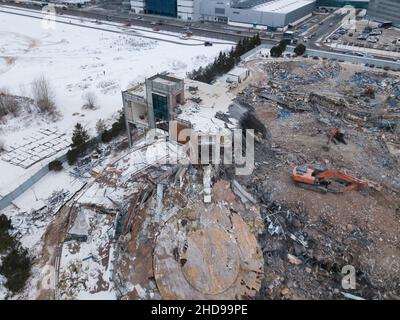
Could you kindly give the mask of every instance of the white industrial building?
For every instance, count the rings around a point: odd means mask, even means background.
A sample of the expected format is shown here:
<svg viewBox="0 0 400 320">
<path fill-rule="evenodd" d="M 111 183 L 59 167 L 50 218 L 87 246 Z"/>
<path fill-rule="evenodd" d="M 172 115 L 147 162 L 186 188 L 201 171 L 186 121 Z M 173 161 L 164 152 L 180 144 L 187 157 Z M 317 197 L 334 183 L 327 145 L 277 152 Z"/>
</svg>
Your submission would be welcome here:
<svg viewBox="0 0 400 320">
<path fill-rule="evenodd" d="M 386 22 L 391 21 L 395 26 L 400 26 L 400 0 L 371 0 L 369 4 L 368 11 L 368 16 L 380 22 Z"/>
<path fill-rule="evenodd" d="M 187 21 L 194 20 L 199 20 L 200 10 L 200 5 L 203 0 L 171 0 L 176 3 L 176 18 Z M 146 13 L 146 4 L 149 2 L 145 0 L 130 0 L 131 7 L 131 11 L 134 13 L 141 14 Z M 167 1 L 172 1 L 170 0 L 164 0 Z"/>
<path fill-rule="evenodd" d="M 201 0 L 177 0 L 177 17 L 182 20 L 189 21 L 191 20 L 195 21 L 199 20 L 200 14 L 200 8 Z"/>
<path fill-rule="evenodd" d="M 248 27 L 273 28 L 283 28 L 290 24 L 295 24 L 310 16 L 315 9 L 316 5 L 316 0 L 247 0 L 243 1 L 221 0 L 164 0 L 171 1 L 172 6 L 176 3 L 174 16 L 179 19 L 187 21 L 197 21 L 201 20 L 226 22 L 233 25 L 239 25 Z M 146 13 L 146 6 L 149 6 L 152 0 L 131 0 L 131 10 L 135 13 Z"/>
<path fill-rule="evenodd" d="M 200 6 L 200 10 L 199 15 L 201 20 L 211 21 L 215 21 L 228 22 L 229 13 L 230 9 L 231 2 L 228 0 L 201 0 Z"/>
<path fill-rule="evenodd" d="M 246 68 L 240 67 L 236 67 L 233 69 L 228 73 L 227 72 L 226 82 L 233 83 L 240 83 L 245 80 L 247 79 L 250 74 L 249 70 Z"/>
<path fill-rule="evenodd" d="M 242 25 L 255 27 L 262 26 L 274 28 L 282 28 L 290 24 L 295 24 L 312 15 L 312 13 L 315 9 L 316 4 L 316 0 L 275 0 L 256 5 L 248 8 L 230 8 L 229 19 L 229 23 L 232 24 Z"/>
<path fill-rule="evenodd" d="M 131 7 L 131 11 L 134 13 L 136 13 L 140 14 L 144 13 L 145 5 L 145 0 L 132 0 L 130 1 Z"/>
</svg>

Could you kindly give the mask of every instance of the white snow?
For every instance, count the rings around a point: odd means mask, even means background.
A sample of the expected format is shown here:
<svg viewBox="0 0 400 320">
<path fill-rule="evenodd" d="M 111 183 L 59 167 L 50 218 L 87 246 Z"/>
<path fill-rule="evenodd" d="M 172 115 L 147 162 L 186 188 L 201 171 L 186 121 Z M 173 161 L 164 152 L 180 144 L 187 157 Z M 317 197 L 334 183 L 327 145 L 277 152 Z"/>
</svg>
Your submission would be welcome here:
<svg viewBox="0 0 400 320">
<path fill-rule="evenodd" d="M 82 187 L 84 181 L 76 180 L 69 175 L 68 168 L 65 164 L 66 169 L 60 172 L 50 172 L 35 185 L 24 193 L 13 202 L 19 208 L 17 209 L 11 206 L 1 211 L 10 218 L 16 231 L 21 233 L 19 240 L 24 247 L 30 249 L 32 253 L 40 250 L 41 238 L 45 231 L 48 224 L 53 218 L 50 216 L 43 220 L 39 220 L 35 222 L 31 221 L 32 210 L 38 210 L 47 204 L 47 200 L 55 190 L 59 190 L 63 189 L 69 192 L 70 196 Z M 52 208 L 55 210 L 58 208 Z"/>
<path fill-rule="evenodd" d="M 99 214 L 90 210 L 83 210 L 82 212 L 86 217 L 90 225 L 89 237 L 86 242 L 71 241 L 65 242 L 63 246 L 60 267 L 60 299 L 80 299 L 84 300 L 91 299 L 116 299 L 112 283 L 110 282 L 111 278 L 109 260 L 110 240 L 109 236 L 113 226 L 111 222 L 112 218 L 103 214 Z"/>
<path fill-rule="evenodd" d="M 5 277 L 0 274 L 0 300 L 4 300 L 8 293 L 8 292 L 5 287 L 4 284 L 6 281 Z"/>
<path fill-rule="evenodd" d="M 0 87 L 6 87 L 15 95 L 31 96 L 31 85 L 35 78 L 44 75 L 49 81 L 54 91 L 56 103 L 62 114 L 62 119 L 53 124 L 47 119 L 39 117 L 35 114 L 0 125 L 1 138 L 9 146 L 43 127 L 56 126 L 61 133 L 71 134 L 73 126 L 79 121 L 95 135 L 94 127 L 97 120 L 109 118 L 122 107 L 121 92 L 131 84 L 141 82 L 146 78 L 158 72 L 169 71 L 184 78 L 186 72 L 212 61 L 219 51 L 231 48 L 229 44 L 215 44 L 211 47 L 199 46 L 188 46 L 153 40 L 127 34 L 114 33 L 61 23 L 55 23 L 55 29 L 47 29 L 43 27 L 42 20 L 0 12 Z M 0 171 L 2 175 L 0 186 L 0 196 L 3 196 L 48 162 L 48 159 L 33 166 L 28 171 L 0 159 Z M 97 97 L 98 110 L 81 110 L 86 92 L 94 92 Z M 121 31 L 120 27 L 109 25 L 105 26 L 83 21 L 82 25 L 100 27 L 115 31 Z M 160 34 L 158 38 L 179 41 L 175 36 Z M 137 34 L 155 37 L 154 32 L 137 31 L 131 30 Z M 3 10 L 21 13 L 19 11 L 1 6 Z M 193 43 L 202 43 L 198 40 L 189 40 Z M 62 15 L 56 19 L 69 19 Z M 31 15 L 40 16 L 40 13 L 32 13 Z"/>
<path fill-rule="evenodd" d="M 225 122 L 219 119 L 215 118 L 215 113 L 220 112 L 225 113 L 229 111 L 229 107 L 232 103 L 232 99 L 234 98 L 223 85 L 211 85 L 187 79 L 185 79 L 185 91 L 186 103 L 181 107 L 182 111 L 178 118 L 189 121 L 193 124 L 193 129 L 205 133 L 217 133 L 224 129 Z M 189 89 L 191 87 L 196 87 L 198 88 L 197 92 L 191 93 Z M 191 99 L 201 98 L 200 104 Z M 231 119 L 234 124 L 237 124 L 237 120 Z"/>
<path fill-rule="evenodd" d="M 98 25 L 91 21 L 81 21 L 65 16 L 57 17 L 58 21 L 71 21 L 82 26 L 56 22 L 55 29 L 45 29 L 42 20 L 0 12 L 0 87 L 7 87 L 14 95 L 31 96 L 31 85 L 35 78 L 45 75 L 53 89 L 57 106 L 62 116 L 55 124 L 36 112 L 0 124 L 0 134 L 10 152 L 25 138 L 34 136 L 41 129 L 54 128 L 69 139 L 74 125 L 79 121 L 94 135 L 94 128 L 98 119 L 110 119 L 122 107 L 121 92 L 131 85 L 141 82 L 158 72 L 168 71 L 184 78 L 187 72 L 211 62 L 219 51 L 229 49 L 231 44 L 215 44 L 211 47 L 202 46 L 203 39 L 179 40 L 179 36 L 168 33 L 157 34 L 143 28 L 129 28 L 130 35 L 122 27 L 112 23 Z M 88 241 L 78 245 L 73 241 L 64 244 L 61 259 L 61 271 L 66 287 L 61 292 L 60 299 L 116 299 L 115 292 L 110 280 L 112 273 L 112 247 L 110 243 L 110 234 L 113 230 L 113 218 L 87 210 L 90 227 Z M 64 189 L 71 195 L 83 185 L 84 181 L 71 177 L 68 166 L 64 164 L 66 169 L 57 173 L 51 172 L 13 202 L 17 207 L 10 206 L 2 211 L 12 219 L 17 231 L 21 232 L 19 239 L 24 247 L 29 248 L 31 255 L 39 254 L 42 235 L 53 217 L 49 215 L 37 220 L 32 219 L 33 210 L 41 209 L 53 191 Z M 159 140 L 148 147 L 131 151 L 109 168 L 115 170 L 115 178 L 118 186 L 125 184 L 125 188 L 105 188 L 95 184 L 80 197 L 79 203 L 94 203 L 110 207 L 114 206 L 107 196 L 118 202 L 134 191 L 135 183 L 128 183 L 129 178 L 152 165 L 161 164 L 165 161 L 186 158 L 181 149 L 173 144 Z M 213 117 L 216 111 L 226 111 L 231 99 L 224 91 L 210 92 L 206 92 L 200 111 L 193 105 L 194 110 L 183 110 L 182 118 L 194 115 L 196 128 L 205 130 L 210 124 L 209 119 Z M 65 149 L 25 169 L 4 160 L 0 160 L 0 197 L 12 190 L 56 156 L 62 153 Z M 94 92 L 98 102 L 97 110 L 82 110 L 86 92 Z M 16 159 L 37 148 L 22 146 L 23 155 L 13 151 L 12 156 Z M 48 145 L 37 149 L 38 155 L 47 156 L 46 149 L 54 147 Z M 26 14 L 39 17 L 42 13 L 26 10 Z M 17 9 L 1 6 L 2 10 L 19 13 Z M 220 120 L 214 119 L 213 127 L 220 127 Z M 29 144 L 41 143 L 36 139 L 31 139 Z M 86 27 L 102 27 L 103 31 Z M 170 43 L 162 40 L 181 42 L 182 44 Z M 77 289 L 70 290 L 75 283 Z M 217 104 L 211 101 L 217 98 Z M 109 170 L 110 178 L 114 174 Z M 34 296 L 33 292 L 28 292 L 30 296 Z M 5 292 L 0 292 L 1 299 Z"/>
</svg>

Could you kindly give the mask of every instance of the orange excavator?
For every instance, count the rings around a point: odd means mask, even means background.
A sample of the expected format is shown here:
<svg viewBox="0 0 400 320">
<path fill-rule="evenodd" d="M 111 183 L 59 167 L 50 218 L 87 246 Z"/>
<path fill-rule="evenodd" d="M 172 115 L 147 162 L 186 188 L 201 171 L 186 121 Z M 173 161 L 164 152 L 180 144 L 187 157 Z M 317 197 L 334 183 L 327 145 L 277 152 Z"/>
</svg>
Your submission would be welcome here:
<svg viewBox="0 0 400 320">
<path fill-rule="evenodd" d="M 306 166 L 294 166 L 292 174 L 292 178 L 299 187 L 309 190 L 325 193 L 329 192 L 338 193 L 354 190 L 358 190 L 363 187 L 368 186 L 368 183 L 349 175 L 336 170 L 327 170 L 319 168 L 314 168 Z"/>
<path fill-rule="evenodd" d="M 327 145 L 328 145 L 333 141 L 336 145 L 338 141 L 339 142 L 344 144 L 348 144 L 347 143 L 345 139 L 345 131 L 339 128 L 329 128 L 327 132 L 327 138 L 328 136 Z"/>
<path fill-rule="evenodd" d="M 373 87 L 369 86 L 368 86 L 365 91 L 364 91 L 362 95 L 365 96 L 370 97 L 368 98 L 374 99 L 375 97 L 375 91 Z"/>
</svg>

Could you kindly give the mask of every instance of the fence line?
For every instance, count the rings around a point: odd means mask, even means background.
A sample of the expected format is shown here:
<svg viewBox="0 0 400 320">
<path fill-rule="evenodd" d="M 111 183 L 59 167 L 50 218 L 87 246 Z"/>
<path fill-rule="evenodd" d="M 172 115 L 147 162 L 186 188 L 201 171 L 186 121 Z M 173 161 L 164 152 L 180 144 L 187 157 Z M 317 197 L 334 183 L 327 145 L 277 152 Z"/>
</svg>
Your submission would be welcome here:
<svg viewBox="0 0 400 320">
<path fill-rule="evenodd" d="M 0 210 L 1 210 L 12 204 L 13 201 L 22 194 L 29 189 L 37 182 L 46 175 L 49 171 L 48 165 L 45 165 L 21 184 L 15 189 L 14 190 L 10 192 L 1 199 L 0 200 Z M 54 160 L 60 160 L 58 161 L 64 162 L 66 161 L 66 153 Z"/>
<path fill-rule="evenodd" d="M 305 54 L 309 56 L 316 56 L 321 58 L 336 59 L 336 60 L 350 62 L 350 63 L 375 65 L 376 67 L 389 68 L 395 70 L 400 71 L 400 63 L 392 61 L 374 58 L 366 57 L 362 57 L 335 52 L 331 52 L 320 50 L 310 49 L 306 49 Z M 246 53 L 241 56 L 241 60 L 243 61 L 247 60 L 258 52 L 263 49 L 270 49 L 274 46 L 272 44 L 264 43 Z M 296 47 L 292 46 L 287 46 L 287 50 L 292 51 Z"/>
<path fill-rule="evenodd" d="M 0 200 L 0 210 L 1 210 L 12 204 L 13 201 L 29 189 L 49 172 L 48 163 L 42 167 L 35 173 L 17 187 L 2 198 Z M 100 135 L 93 138 L 87 142 L 89 149 L 94 147 L 101 139 Z M 67 152 L 57 158 L 50 161 L 58 160 L 63 163 L 67 160 Z"/>
</svg>

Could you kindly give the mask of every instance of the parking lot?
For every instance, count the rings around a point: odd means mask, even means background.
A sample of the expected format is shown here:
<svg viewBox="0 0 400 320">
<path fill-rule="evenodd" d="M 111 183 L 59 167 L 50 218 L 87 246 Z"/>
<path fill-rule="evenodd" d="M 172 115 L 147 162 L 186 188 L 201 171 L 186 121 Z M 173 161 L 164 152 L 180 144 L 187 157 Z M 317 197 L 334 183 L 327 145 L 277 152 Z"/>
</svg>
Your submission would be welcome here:
<svg viewBox="0 0 400 320">
<path fill-rule="evenodd" d="M 326 41 L 329 43 L 334 43 L 348 46 L 352 46 L 362 48 L 367 48 L 387 51 L 390 52 L 400 52 L 400 30 L 393 27 L 387 29 L 385 28 L 379 27 L 379 23 L 366 20 L 356 21 L 354 26 L 350 28 L 348 27 L 341 27 L 334 32 Z"/>
</svg>

